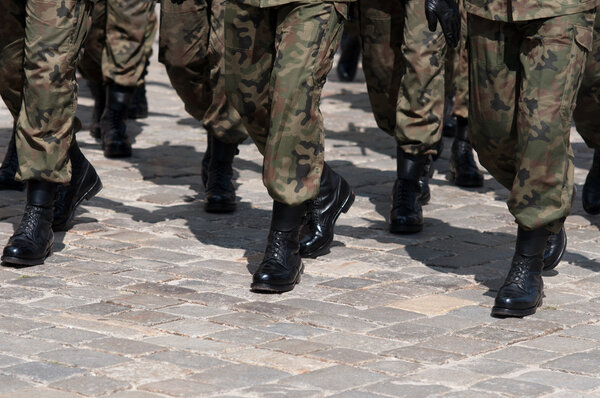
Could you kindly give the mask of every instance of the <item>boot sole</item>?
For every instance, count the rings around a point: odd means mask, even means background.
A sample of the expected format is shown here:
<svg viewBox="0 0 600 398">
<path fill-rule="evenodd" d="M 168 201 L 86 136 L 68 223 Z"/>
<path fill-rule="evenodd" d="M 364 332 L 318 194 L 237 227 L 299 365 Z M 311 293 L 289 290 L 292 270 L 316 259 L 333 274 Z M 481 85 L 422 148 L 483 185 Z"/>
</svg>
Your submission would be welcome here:
<svg viewBox="0 0 600 398">
<path fill-rule="evenodd" d="M 534 306 L 529 308 L 523 309 L 513 309 L 493 306 L 491 313 L 493 317 L 503 318 L 512 317 L 523 317 L 535 314 L 538 308 L 543 304 L 543 300 L 540 298 L 539 302 Z"/>
<path fill-rule="evenodd" d="M 294 289 L 296 285 L 300 283 L 301 279 L 301 275 L 303 274 L 304 270 L 304 264 L 301 264 L 301 268 L 298 276 L 295 281 L 289 284 L 281 285 L 274 285 L 266 283 L 251 283 L 251 291 L 258 293 L 282 293 L 290 291 Z"/>
<path fill-rule="evenodd" d="M 53 250 L 51 246 L 47 251 L 43 257 L 36 259 L 24 259 L 16 257 L 7 256 L 3 256 L 1 259 L 2 263 L 12 264 L 16 265 L 25 266 L 31 266 L 40 265 L 44 264 L 45 260 L 51 255 Z"/>
<path fill-rule="evenodd" d="M 68 228 L 74 217 L 75 211 L 80 204 L 81 204 L 84 199 L 89 201 L 94 197 L 102 190 L 103 186 L 101 181 L 98 175 L 95 182 L 92 186 L 75 204 L 73 211 L 68 219 L 64 222 L 60 224 L 53 225 L 53 230 L 56 232 L 65 231 L 69 229 Z"/>
<path fill-rule="evenodd" d="M 460 187 L 469 188 L 479 188 L 484 186 L 483 182 L 471 183 L 465 183 L 457 180 L 455 172 L 450 171 L 452 172 L 449 173 L 449 178 L 450 182 L 455 183 L 453 184 Z"/>
<path fill-rule="evenodd" d="M 118 158 L 127 158 L 132 156 L 132 151 L 112 152 L 110 152 L 104 151 L 104 156 L 107 158 L 115 159 Z"/>
<path fill-rule="evenodd" d="M 316 258 L 322 255 L 328 254 L 330 251 L 330 246 L 333 241 L 334 234 L 325 243 L 318 248 L 307 253 L 301 253 L 302 257 L 309 258 Z M 337 212 L 334 217 L 333 222 L 334 227 L 339 217 L 342 213 L 346 214 L 349 210 L 353 204 L 355 200 L 355 195 L 353 191 L 350 191 L 350 193 L 347 197 L 344 203 Z"/>
<path fill-rule="evenodd" d="M 421 232 L 423 229 L 423 225 L 397 225 L 391 224 L 390 227 L 390 232 L 396 234 L 413 234 Z"/>
<path fill-rule="evenodd" d="M 237 207 L 237 204 L 221 205 L 223 204 L 213 204 L 205 203 L 204 207 L 206 212 L 211 213 L 234 213 Z"/>
</svg>

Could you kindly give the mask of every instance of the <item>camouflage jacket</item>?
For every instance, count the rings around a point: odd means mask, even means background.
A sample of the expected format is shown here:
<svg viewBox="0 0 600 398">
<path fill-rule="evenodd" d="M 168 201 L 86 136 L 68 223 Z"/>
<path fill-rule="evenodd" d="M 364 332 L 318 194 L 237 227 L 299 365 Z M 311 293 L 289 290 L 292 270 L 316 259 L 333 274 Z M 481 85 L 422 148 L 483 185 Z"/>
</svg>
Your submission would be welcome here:
<svg viewBox="0 0 600 398">
<path fill-rule="evenodd" d="M 466 8 L 469 13 L 491 20 L 508 22 L 525 21 L 571 14 L 586 11 L 597 7 L 600 0 L 466 0 Z"/>
<path fill-rule="evenodd" d="M 268 7 L 279 6 L 291 3 L 312 3 L 339 2 L 341 3 L 354 2 L 358 0 L 232 0 L 239 2 L 237 3 L 258 7 Z"/>
</svg>

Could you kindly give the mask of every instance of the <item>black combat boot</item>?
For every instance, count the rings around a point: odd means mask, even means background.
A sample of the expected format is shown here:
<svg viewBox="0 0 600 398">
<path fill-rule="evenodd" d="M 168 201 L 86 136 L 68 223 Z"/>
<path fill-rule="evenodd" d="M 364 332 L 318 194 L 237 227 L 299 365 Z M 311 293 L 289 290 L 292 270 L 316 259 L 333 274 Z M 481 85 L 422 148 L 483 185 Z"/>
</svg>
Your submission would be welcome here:
<svg viewBox="0 0 600 398">
<path fill-rule="evenodd" d="M 126 132 L 126 119 L 129 106 L 136 87 L 125 87 L 113 83 L 107 86 L 106 93 L 106 103 L 104 112 L 101 119 L 102 141 L 105 158 L 119 158 L 131 156 L 131 144 Z"/>
<path fill-rule="evenodd" d="M 307 215 L 305 224 L 302 229 L 300 241 L 301 243 L 300 253 L 302 257 L 306 257 L 315 258 L 321 255 L 329 252 L 329 248 L 333 240 L 335 223 L 342 212 L 346 213 L 350 208 L 355 200 L 355 196 L 349 184 L 341 176 L 336 173 L 324 162 L 323 172 L 321 176 L 320 187 L 317 197 L 307 202 Z"/>
<path fill-rule="evenodd" d="M 204 187 L 206 191 L 208 180 L 208 171 L 211 159 L 211 155 L 212 145 L 213 136 L 209 130 L 207 137 L 207 146 L 202 160 L 201 169 L 201 176 Z"/>
<path fill-rule="evenodd" d="M 101 118 L 104 112 L 105 107 L 106 103 L 106 91 L 105 86 L 101 83 L 94 82 L 90 80 L 87 80 L 87 84 L 90 91 L 94 100 L 94 104 L 91 124 L 90 127 L 90 134 L 93 138 L 100 139 L 101 137 Z"/>
<path fill-rule="evenodd" d="M 457 126 L 457 117 L 451 114 L 445 117 L 442 132 L 443 137 L 446 137 L 453 138 L 456 136 Z"/>
<path fill-rule="evenodd" d="M 54 207 L 54 212 L 53 231 L 63 231 L 68 230 L 76 209 L 81 203 L 85 199 L 89 200 L 99 193 L 102 188 L 102 184 L 100 179 L 94 168 L 81 151 L 75 139 L 70 149 L 70 158 L 72 166 L 72 177 L 69 185 L 60 186 L 58 190 L 58 195 Z"/>
<path fill-rule="evenodd" d="M 290 206 L 274 201 L 271 225 L 264 257 L 262 262 L 253 276 L 251 287 L 252 291 L 268 293 L 280 293 L 292 290 L 299 281 L 304 268 L 301 260 L 299 239 L 300 231 L 307 209 L 306 203 L 296 206 Z"/>
<path fill-rule="evenodd" d="M 210 141 L 210 159 L 208 163 L 207 178 L 205 194 L 205 210 L 210 213 L 229 213 L 235 211 L 236 207 L 236 196 L 235 189 L 232 182 L 233 174 L 233 170 L 232 165 L 234 157 L 238 154 L 237 144 L 226 144 L 214 137 Z"/>
<path fill-rule="evenodd" d="M 146 92 L 145 83 L 136 88 L 130 107 L 128 111 L 128 119 L 144 119 L 149 116 L 149 112 Z"/>
<path fill-rule="evenodd" d="M 483 186 L 483 176 L 476 164 L 473 155 L 473 149 L 468 136 L 468 120 L 461 117 L 457 117 L 457 124 L 456 135 L 451 149 L 450 168 L 450 180 L 454 182 L 457 186 L 466 187 L 479 187 Z"/>
<path fill-rule="evenodd" d="M 431 156 L 427 156 L 423 171 L 423 174 L 419 180 L 419 186 L 421 191 L 421 195 L 419 201 L 421 205 L 425 205 L 429 203 L 431 196 L 429 184 L 429 180 L 433 175 L 434 170 L 433 167 L 433 160 Z"/>
<path fill-rule="evenodd" d="M 430 155 L 412 155 L 404 153 L 399 146 L 397 149 L 397 178 L 394 185 L 391 215 L 390 216 L 390 231 L 393 233 L 403 234 L 416 233 L 421 231 L 423 226 L 423 220 L 421 198 L 423 193 L 422 188 L 422 176 L 424 175 L 426 165 L 430 160 Z"/>
<path fill-rule="evenodd" d="M 566 250 L 567 242 L 567 238 L 566 233 L 564 227 L 556 234 L 550 234 L 547 239 L 543 260 L 544 265 L 543 270 L 548 271 L 554 269 L 560 262 Z"/>
<path fill-rule="evenodd" d="M 53 245 L 54 235 L 52 230 L 53 214 L 53 209 L 57 191 L 58 184 L 42 181 L 30 180 L 27 184 L 27 201 L 24 214 L 20 224 L 15 232 L 8 242 L 3 251 L 2 262 L 12 264 L 29 266 L 43 264 L 45 259 L 51 254 Z"/>
<path fill-rule="evenodd" d="M 594 151 L 593 163 L 583 187 L 582 202 L 584 210 L 588 213 L 593 215 L 600 214 L 600 153 L 599 149 Z"/>
<path fill-rule="evenodd" d="M 15 135 L 15 130 L 13 129 L 10 141 L 9 141 L 4 159 L 0 168 L 0 190 L 22 190 L 26 187 L 24 183 L 15 180 L 15 176 L 19 166 L 16 148 Z"/>
<path fill-rule="evenodd" d="M 510 270 L 503 286 L 499 289 L 492 312 L 492 316 L 503 317 L 521 317 L 533 314 L 542 303 L 543 289 L 542 271 L 544 266 L 544 252 L 550 232 L 544 228 L 527 231 L 520 227 L 518 229 L 516 247 Z"/>
<path fill-rule="evenodd" d="M 354 79 L 357 71 L 357 67 L 361 51 L 361 45 L 359 35 L 349 35 L 344 33 L 342 37 L 341 47 L 341 54 L 338 62 L 337 69 L 338 78 L 344 82 L 352 82 Z"/>
</svg>

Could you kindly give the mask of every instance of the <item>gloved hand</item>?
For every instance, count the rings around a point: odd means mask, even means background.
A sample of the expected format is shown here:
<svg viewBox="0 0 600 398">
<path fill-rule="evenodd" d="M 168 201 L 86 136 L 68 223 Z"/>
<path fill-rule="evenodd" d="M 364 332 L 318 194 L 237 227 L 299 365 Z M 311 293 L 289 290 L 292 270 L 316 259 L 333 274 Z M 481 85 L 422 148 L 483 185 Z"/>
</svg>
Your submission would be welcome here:
<svg viewBox="0 0 600 398">
<path fill-rule="evenodd" d="M 185 1 L 187 0 L 171 0 L 171 3 L 180 5 Z"/>
<path fill-rule="evenodd" d="M 433 32 L 436 31 L 438 20 L 443 31 L 447 45 L 454 48 L 458 45 L 460 34 L 460 18 L 458 6 L 455 0 L 425 0 L 425 9 L 426 17 L 428 22 L 429 30 Z"/>
</svg>

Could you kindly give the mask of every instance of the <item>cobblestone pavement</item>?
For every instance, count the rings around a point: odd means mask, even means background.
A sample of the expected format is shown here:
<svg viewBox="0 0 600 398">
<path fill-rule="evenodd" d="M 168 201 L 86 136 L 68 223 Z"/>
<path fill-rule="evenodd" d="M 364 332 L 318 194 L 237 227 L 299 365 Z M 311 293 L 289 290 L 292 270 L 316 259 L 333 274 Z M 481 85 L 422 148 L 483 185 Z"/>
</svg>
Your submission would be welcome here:
<svg viewBox="0 0 600 398">
<path fill-rule="evenodd" d="M 280 295 L 260 295 L 249 292 L 250 274 L 260 261 L 272 204 L 261 182 L 260 155 L 248 141 L 235 161 L 240 206 L 234 215 L 213 215 L 203 212 L 200 164 L 207 138 L 199 123 L 189 117 L 172 89 L 160 64 L 153 62 L 149 78 L 150 119 L 128 123 L 135 141 L 132 159 L 105 160 L 98 144 L 85 130 L 78 134 L 82 147 L 101 174 L 105 189 L 79 211 L 74 229 L 56 236 L 55 253 L 42 267 L 0 269 L 0 397 L 70 398 L 83 396 L 125 398 L 227 396 L 232 397 L 500 397 L 600 397 L 600 263 L 600 218 L 585 215 L 578 198 L 568 223 L 569 249 L 560 267 L 545 277 L 547 298 L 535 317 L 503 320 L 490 318 L 490 306 L 509 264 L 516 228 L 505 206 L 506 191 L 487 176 L 484 189 L 460 190 L 447 182 L 449 139 L 432 181 L 432 201 L 425 207 L 426 227 L 422 234 L 398 237 L 388 233 L 386 224 L 395 169 L 393 140 L 378 131 L 370 111 L 363 78 L 352 84 L 338 83 L 333 75 L 326 87 L 322 107 L 326 118 L 328 160 L 356 189 L 357 201 L 349 213 L 340 218 L 332 253 L 317 260 L 305 260 L 306 273 L 295 291 Z M 0 241 L 4 244 L 21 216 L 24 194 L 19 192 L 0 193 Z M 577 185 L 580 190 L 593 155 L 574 131 Z M 4 107 L 0 111 L 0 153 L 4 152 L 12 122 Z M 78 115 L 88 123 L 92 103 L 84 86 Z"/>
</svg>

